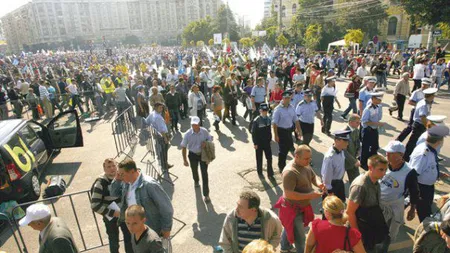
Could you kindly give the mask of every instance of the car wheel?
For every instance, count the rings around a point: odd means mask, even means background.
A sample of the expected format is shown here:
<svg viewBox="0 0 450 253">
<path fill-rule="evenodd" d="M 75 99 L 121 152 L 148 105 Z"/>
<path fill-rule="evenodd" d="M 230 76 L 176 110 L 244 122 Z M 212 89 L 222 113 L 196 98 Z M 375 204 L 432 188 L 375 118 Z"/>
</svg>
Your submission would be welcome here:
<svg viewBox="0 0 450 253">
<path fill-rule="evenodd" d="M 38 175 L 34 172 L 31 177 L 30 184 L 29 194 L 28 199 L 31 200 L 36 200 L 40 197 L 41 191 L 40 183 Z"/>
</svg>

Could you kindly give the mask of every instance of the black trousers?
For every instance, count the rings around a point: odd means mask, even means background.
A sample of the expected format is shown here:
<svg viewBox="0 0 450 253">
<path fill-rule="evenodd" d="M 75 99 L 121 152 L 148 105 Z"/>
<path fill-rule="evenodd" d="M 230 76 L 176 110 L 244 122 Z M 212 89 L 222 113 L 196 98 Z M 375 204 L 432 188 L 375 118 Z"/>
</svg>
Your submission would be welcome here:
<svg viewBox="0 0 450 253">
<path fill-rule="evenodd" d="M 204 126 L 203 125 L 204 112 L 202 108 L 201 110 L 197 110 L 197 116 L 199 117 L 200 121 L 200 126 Z"/>
<path fill-rule="evenodd" d="M 286 165 L 286 161 L 288 152 L 293 148 L 292 130 L 291 128 L 287 129 L 278 127 L 277 129 L 279 140 L 279 144 L 278 142 L 279 148 L 278 166 L 280 173 L 281 173 Z"/>
<path fill-rule="evenodd" d="M 183 94 L 182 93 L 181 99 L 181 103 L 183 106 L 182 116 L 185 118 L 187 118 L 189 114 L 189 110 L 187 96 Z"/>
<path fill-rule="evenodd" d="M 302 132 L 302 140 L 303 138 L 302 144 L 305 144 L 309 146 L 310 143 L 313 137 L 314 131 L 314 124 L 305 123 L 300 121 L 300 125 Z"/>
<path fill-rule="evenodd" d="M 133 253 L 133 251 L 131 241 L 131 235 L 127 227 L 125 222 L 120 222 L 122 223 L 118 224 L 118 219 L 114 218 L 110 221 L 106 218 L 104 217 L 103 219 L 108 237 L 109 243 L 110 252 L 113 253 L 119 253 L 119 226 L 123 234 L 125 248 L 125 252 L 128 253 Z"/>
<path fill-rule="evenodd" d="M 195 183 L 198 183 L 199 181 L 198 167 L 200 163 L 201 174 L 202 176 L 202 184 L 203 196 L 209 196 L 209 190 L 208 173 L 207 168 L 208 170 L 208 166 L 205 162 L 201 161 L 201 155 L 198 155 L 192 152 L 189 152 L 188 157 L 193 177 Z"/>
<path fill-rule="evenodd" d="M 397 94 L 396 97 L 396 102 L 398 106 L 398 117 L 401 119 L 403 119 L 403 112 L 406 99 L 406 96 L 405 96 L 401 94 Z"/>
<path fill-rule="evenodd" d="M 364 170 L 368 171 L 368 167 L 367 162 L 369 157 L 376 154 L 379 148 L 379 134 L 377 129 L 374 129 L 370 127 L 367 127 L 363 129 L 362 134 L 362 140 L 361 155 L 360 160 L 361 166 Z"/>
<path fill-rule="evenodd" d="M 415 110 L 415 108 L 414 107 L 411 111 L 410 116 L 409 123 L 408 121 L 408 126 L 404 129 L 402 131 L 397 138 L 398 141 L 403 142 L 406 138 L 411 132 L 412 130 L 412 126 L 414 121 L 413 118 Z"/>
<path fill-rule="evenodd" d="M 255 118 L 259 115 L 259 108 L 261 103 L 259 103 L 255 102 L 255 106 L 256 110 L 254 111 L 250 111 L 251 115 L 250 113 L 250 121 L 248 130 L 251 131 L 253 122 Z M 244 117 L 245 119 L 245 115 L 244 113 Z"/>
<path fill-rule="evenodd" d="M 325 96 L 321 99 L 323 99 L 322 104 L 323 102 L 323 113 L 324 113 L 323 117 L 324 125 L 322 129 L 324 130 L 322 131 L 326 133 L 330 132 L 332 121 L 332 115 L 334 107 L 333 106 L 335 96 Z"/>
<path fill-rule="evenodd" d="M 177 108 L 173 109 L 169 109 L 169 113 L 171 118 L 171 128 L 177 130 L 178 130 L 179 111 L 179 109 Z"/>
<path fill-rule="evenodd" d="M 410 156 L 413 151 L 420 136 L 426 131 L 426 127 L 423 125 L 417 122 L 414 122 L 412 126 L 412 133 L 406 145 L 406 150 L 404 155 L 404 159 L 405 161 L 409 161 Z"/>
<path fill-rule="evenodd" d="M 414 85 L 412 91 L 412 92 L 421 87 L 421 79 L 413 79 L 414 83 Z"/>
<path fill-rule="evenodd" d="M 332 180 L 331 182 L 333 195 L 334 195 L 340 199 L 345 203 L 346 199 L 345 192 L 345 187 L 344 183 L 342 179 L 338 180 Z M 322 200 L 323 200 L 329 195 L 324 193 L 322 196 Z M 325 214 L 323 211 L 322 220 L 326 220 Z"/>
<path fill-rule="evenodd" d="M 263 173 L 262 169 L 263 161 L 263 151 L 267 161 L 267 171 L 268 177 L 270 177 L 274 175 L 272 164 L 272 153 L 271 149 L 270 142 L 263 145 L 258 145 L 258 147 L 255 151 L 256 155 L 257 171 L 259 175 Z"/>
<path fill-rule="evenodd" d="M 419 187 L 420 197 L 417 204 L 417 212 L 420 222 L 422 222 L 425 218 L 430 216 L 432 212 L 431 207 L 433 203 L 434 195 L 434 185 L 424 185 L 419 183 L 418 185 Z"/>
<path fill-rule="evenodd" d="M 230 103 L 225 103 L 224 118 L 229 118 L 231 112 L 231 119 L 233 124 L 235 124 L 236 120 L 236 107 L 237 101 L 233 101 Z"/>
</svg>

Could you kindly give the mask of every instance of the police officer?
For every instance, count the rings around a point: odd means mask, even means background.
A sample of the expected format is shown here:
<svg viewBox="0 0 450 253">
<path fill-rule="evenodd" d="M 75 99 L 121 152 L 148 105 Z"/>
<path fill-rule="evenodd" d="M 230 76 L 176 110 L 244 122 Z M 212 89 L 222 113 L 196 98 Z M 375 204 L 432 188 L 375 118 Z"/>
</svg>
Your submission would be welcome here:
<svg viewBox="0 0 450 253">
<path fill-rule="evenodd" d="M 295 88 L 292 92 L 291 106 L 292 105 L 295 109 L 301 100 L 302 101 L 304 98 L 304 91 L 302 91 L 303 84 L 298 82 L 297 84 L 296 82 Z"/>
<path fill-rule="evenodd" d="M 448 177 L 448 174 L 440 172 L 438 162 L 438 149 L 443 145 L 444 137 L 448 136 L 450 131 L 448 127 L 444 125 L 438 125 L 428 129 L 428 136 L 426 142 L 416 146 L 410 157 L 410 161 L 409 164 L 411 168 L 416 170 L 418 175 L 418 183 L 420 195 L 417 205 L 417 213 L 421 222 L 427 217 L 429 217 L 431 213 L 431 207 L 434 197 L 434 185 L 439 177 Z"/>
<path fill-rule="evenodd" d="M 444 121 L 448 117 L 444 115 L 430 115 L 426 117 L 428 121 L 427 126 L 428 129 L 436 125 L 445 125 Z M 416 146 L 417 146 L 422 143 L 426 142 L 426 140 L 428 136 L 428 131 L 425 131 L 419 138 L 416 144 Z M 438 153 L 440 153 L 441 146 L 440 148 L 439 146 Z"/>
<path fill-rule="evenodd" d="M 413 118 L 412 133 L 407 143 L 404 158 L 407 161 L 409 161 L 409 157 L 413 150 L 416 145 L 417 141 L 422 134 L 426 131 L 427 120 L 427 116 L 431 113 L 431 107 L 433 102 L 435 93 L 437 92 L 437 88 L 429 88 L 423 91 L 425 97 L 417 103 L 414 114 Z"/>
<path fill-rule="evenodd" d="M 314 132 L 314 116 L 320 119 L 322 126 L 323 124 L 323 120 L 318 108 L 316 101 L 312 100 L 313 95 L 311 90 L 307 89 L 308 90 L 304 90 L 304 99 L 297 104 L 296 110 L 296 114 L 299 120 L 299 121 L 303 136 L 303 140 L 302 144 L 309 145 L 312 139 Z"/>
<path fill-rule="evenodd" d="M 374 87 L 377 81 L 376 77 L 372 76 L 368 76 L 364 77 L 365 86 L 360 90 L 358 98 L 359 100 L 359 108 L 358 106 L 359 111 L 359 115 L 361 116 L 363 111 L 366 107 L 371 97 L 371 93 L 374 92 Z"/>
<path fill-rule="evenodd" d="M 412 93 L 410 98 L 408 102 L 408 104 L 412 105 L 409 122 L 406 128 L 402 130 L 402 131 L 396 139 L 397 140 L 401 142 L 403 142 L 410 133 L 411 133 L 414 120 L 413 121 L 416 106 L 418 102 L 422 100 L 425 97 L 423 91 L 429 88 L 431 84 L 431 79 L 427 78 L 423 78 L 422 80 L 422 84 L 421 88 L 416 90 Z"/>
<path fill-rule="evenodd" d="M 380 105 L 383 94 L 382 92 L 375 92 L 370 94 L 371 98 L 371 104 L 367 105 L 362 114 L 361 122 L 362 124 L 362 140 L 361 155 L 360 160 L 362 168 L 367 171 L 368 170 L 367 161 L 370 156 L 377 154 L 379 147 L 379 134 L 378 129 L 384 125 L 384 123 L 380 122 L 382 118 L 382 109 Z"/>
<path fill-rule="evenodd" d="M 321 170 L 322 180 L 327 190 L 328 195 L 332 194 L 338 196 L 344 203 L 346 199 L 345 194 L 345 189 L 343 179 L 345 172 L 345 160 L 344 151 L 347 147 L 350 139 L 349 135 L 351 131 L 349 130 L 340 130 L 333 133 L 334 137 L 334 142 L 333 146 L 329 148 L 324 157 Z"/>
<path fill-rule="evenodd" d="M 270 143 L 272 139 L 271 128 L 271 120 L 268 116 L 268 112 L 269 108 L 266 103 L 259 104 L 260 115 L 256 117 L 253 123 L 251 131 L 252 134 L 252 138 L 256 154 L 256 158 L 257 170 L 259 176 L 262 177 L 263 175 L 262 168 L 262 164 L 263 150 L 267 161 L 267 171 L 269 179 L 273 179 L 274 172 L 272 166 L 272 155 Z"/>
<path fill-rule="evenodd" d="M 252 88 L 251 93 L 251 98 L 253 111 L 250 122 L 250 126 L 249 129 L 252 129 L 252 123 L 256 116 L 258 116 L 259 110 L 259 106 L 263 103 L 265 102 L 266 93 L 266 89 L 264 86 L 264 78 L 260 76 L 257 80 L 257 85 Z"/>
<path fill-rule="evenodd" d="M 328 135 L 332 134 L 330 132 L 332 121 L 332 113 L 334 109 L 334 102 L 336 102 L 337 103 L 339 108 L 341 108 L 340 104 L 336 96 L 337 94 L 337 90 L 335 85 L 336 77 L 337 76 L 332 76 L 325 79 L 327 80 L 327 84 L 323 87 L 321 93 L 321 97 L 323 108 L 323 120 L 324 122 L 322 128 L 322 132 Z"/>
<path fill-rule="evenodd" d="M 272 123 L 274 134 L 275 140 L 279 145 L 279 150 L 278 165 L 280 173 L 282 172 L 286 164 L 286 160 L 289 150 L 293 149 L 293 145 L 292 130 L 294 124 L 299 140 L 302 136 L 302 133 L 300 127 L 299 121 L 296 115 L 295 110 L 290 103 L 292 92 L 286 91 L 282 95 L 283 97 L 282 101 L 275 109 L 273 116 L 273 123 Z"/>
</svg>

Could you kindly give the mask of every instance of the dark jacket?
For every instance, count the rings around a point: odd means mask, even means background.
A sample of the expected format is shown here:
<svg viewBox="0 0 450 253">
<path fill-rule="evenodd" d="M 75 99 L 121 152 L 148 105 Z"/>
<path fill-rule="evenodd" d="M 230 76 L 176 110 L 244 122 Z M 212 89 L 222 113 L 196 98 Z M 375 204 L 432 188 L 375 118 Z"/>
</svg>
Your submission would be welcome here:
<svg viewBox="0 0 450 253">
<path fill-rule="evenodd" d="M 237 105 L 237 100 L 241 95 L 241 90 L 239 87 L 235 88 L 236 87 L 232 86 L 225 85 L 223 88 L 223 99 L 225 104 L 229 104 L 236 103 Z"/>
<path fill-rule="evenodd" d="M 39 250 L 39 253 L 62 253 L 60 252 L 69 253 L 73 253 L 80 252 L 76 246 L 71 232 L 64 221 L 60 218 L 56 217 L 52 217 L 51 220 L 42 237 Z"/>
<path fill-rule="evenodd" d="M 270 146 L 271 138 L 272 140 L 271 127 L 271 121 L 269 117 L 264 118 L 260 116 L 258 116 L 254 121 L 252 125 L 252 129 L 251 130 L 253 143 L 254 145 L 263 146 Z"/>
<path fill-rule="evenodd" d="M 165 96 L 165 103 L 168 109 L 177 109 L 180 107 L 181 103 L 181 98 L 178 92 L 176 92 L 172 95 L 169 91 Z"/>
</svg>

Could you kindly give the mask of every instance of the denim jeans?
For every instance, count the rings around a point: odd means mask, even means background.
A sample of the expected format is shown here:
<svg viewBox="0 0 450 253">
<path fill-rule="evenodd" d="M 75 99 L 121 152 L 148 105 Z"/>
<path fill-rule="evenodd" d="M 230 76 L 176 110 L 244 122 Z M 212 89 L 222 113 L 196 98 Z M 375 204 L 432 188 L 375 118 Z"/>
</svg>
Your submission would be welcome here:
<svg viewBox="0 0 450 253">
<path fill-rule="evenodd" d="M 352 110 L 354 114 L 355 113 L 357 112 L 356 99 L 357 98 L 349 98 L 349 104 L 346 110 L 343 112 L 342 116 L 346 117 L 350 111 L 351 110 Z"/>
<path fill-rule="evenodd" d="M 305 239 L 306 239 L 304 226 L 303 221 L 303 213 L 298 213 L 294 221 L 294 234 L 295 242 L 294 242 L 296 250 L 297 253 L 303 253 L 304 251 L 305 243 Z M 292 248 L 292 246 L 289 242 L 287 238 L 287 234 L 284 228 L 282 233 L 281 240 L 281 250 L 288 250 Z"/>
</svg>

